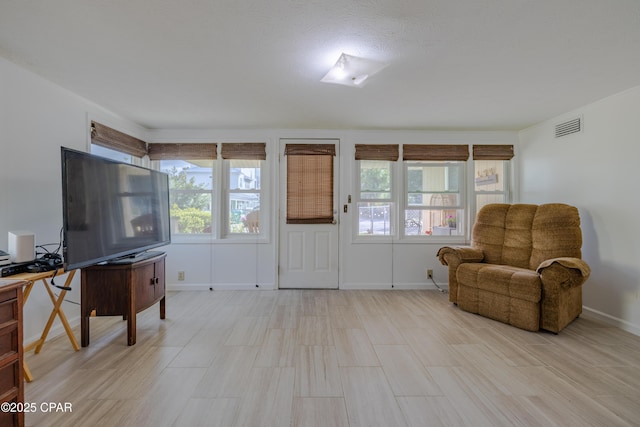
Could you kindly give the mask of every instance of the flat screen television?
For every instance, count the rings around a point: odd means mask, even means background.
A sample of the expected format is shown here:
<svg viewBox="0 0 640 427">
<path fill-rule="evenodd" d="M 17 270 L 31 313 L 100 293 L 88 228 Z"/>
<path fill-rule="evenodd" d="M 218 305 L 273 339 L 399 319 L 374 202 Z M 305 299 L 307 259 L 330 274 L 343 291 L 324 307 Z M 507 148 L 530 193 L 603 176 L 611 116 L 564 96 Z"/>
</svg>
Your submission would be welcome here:
<svg viewBox="0 0 640 427">
<path fill-rule="evenodd" d="M 63 213 L 63 261 L 65 270 L 81 268 L 107 261 L 137 256 L 150 249 L 170 244 L 169 190 L 168 175 L 158 171 L 112 160 L 61 146 Z"/>
</svg>

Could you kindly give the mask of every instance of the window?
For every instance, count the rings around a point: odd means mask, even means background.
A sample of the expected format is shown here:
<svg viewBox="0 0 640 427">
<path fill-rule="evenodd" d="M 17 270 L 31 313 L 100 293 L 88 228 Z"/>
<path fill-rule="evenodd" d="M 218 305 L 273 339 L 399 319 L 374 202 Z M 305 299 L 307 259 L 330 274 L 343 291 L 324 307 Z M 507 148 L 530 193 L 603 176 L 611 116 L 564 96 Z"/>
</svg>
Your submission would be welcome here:
<svg viewBox="0 0 640 427">
<path fill-rule="evenodd" d="M 228 208 L 226 225 L 228 233 L 260 233 L 261 179 L 262 160 L 243 160 L 235 159 L 225 161 L 226 173 L 229 185 L 226 189 L 227 193 L 227 204 Z"/>
<path fill-rule="evenodd" d="M 215 160 L 217 156 L 217 145 L 212 143 L 184 144 L 175 143 L 167 144 L 155 144 L 149 144 L 149 159 L 155 161 L 159 161 L 159 169 L 169 175 L 170 210 L 172 233 L 177 234 L 195 235 L 210 234 L 214 231 L 213 226 L 215 218 L 213 214 L 214 196 Z"/>
<path fill-rule="evenodd" d="M 222 143 L 221 156 L 224 160 L 225 182 L 224 186 L 225 198 L 225 213 L 224 218 L 226 235 L 259 234 L 263 229 L 261 221 L 262 173 L 266 157 L 266 143 Z"/>
<path fill-rule="evenodd" d="M 358 228 L 358 235 L 392 235 L 392 208 L 393 204 L 392 197 L 392 162 L 384 160 L 361 160 L 358 162 L 359 170 L 359 188 L 357 204 Z"/>
<path fill-rule="evenodd" d="M 464 235 L 465 196 L 464 191 L 464 177 L 465 163 L 456 161 L 452 162 L 441 161 L 429 162 L 407 161 L 405 165 L 405 182 L 406 194 L 404 214 L 405 221 L 404 228 L 404 235 L 434 235 L 443 236 Z"/>
<path fill-rule="evenodd" d="M 286 203 L 286 224 L 328 224 L 334 221 L 333 207 L 334 203 L 334 168 L 335 144 L 287 144 L 285 149 L 287 172 L 286 182 L 287 186 Z"/>
<path fill-rule="evenodd" d="M 214 160 L 160 160 L 160 170 L 169 175 L 170 210 L 172 233 L 177 234 L 208 234 L 212 232 L 213 224 L 213 219 L 212 211 L 214 182 L 213 178 Z"/>
<path fill-rule="evenodd" d="M 357 220 L 358 224 L 357 235 L 362 236 L 390 235 L 394 234 L 393 220 L 395 216 L 393 186 L 394 166 L 398 158 L 399 146 L 395 144 L 382 145 L 370 144 L 355 144 L 355 156 L 357 167 L 357 180 L 358 190 L 356 194 Z"/>
<path fill-rule="evenodd" d="M 509 161 L 501 160 L 478 160 L 474 162 L 474 187 L 476 212 L 486 204 L 495 203 L 509 203 L 507 181 Z"/>
<path fill-rule="evenodd" d="M 90 149 L 90 153 L 98 155 L 110 159 L 121 162 L 133 164 L 138 162 L 134 162 L 134 156 L 127 153 L 120 152 L 120 151 L 92 143 Z"/>
<path fill-rule="evenodd" d="M 465 211 L 467 206 L 465 192 L 465 175 L 466 161 L 469 156 L 468 145 L 416 145 L 408 144 L 403 146 L 404 174 L 405 183 L 404 216 L 404 235 L 439 236 L 463 236 L 465 232 Z"/>
<path fill-rule="evenodd" d="M 487 204 L 494 203 L 509 203 L 511 199 L 509 181 L 510 172 L 509 168 L 510 164 L 510 160 L 514 154 L 512 145 L 473 145 L 474 171 L 473 183 L 475 202 L 475 212 Z"/>
<path fill-rule="evenodd" d="M 139 139 L 94 121 L 91 121 L 91 145 L 90 149 L 91 153 L 122 162 L 140 164 L 141 160 L 147 153 L 146 143 Z"/>
</svg>

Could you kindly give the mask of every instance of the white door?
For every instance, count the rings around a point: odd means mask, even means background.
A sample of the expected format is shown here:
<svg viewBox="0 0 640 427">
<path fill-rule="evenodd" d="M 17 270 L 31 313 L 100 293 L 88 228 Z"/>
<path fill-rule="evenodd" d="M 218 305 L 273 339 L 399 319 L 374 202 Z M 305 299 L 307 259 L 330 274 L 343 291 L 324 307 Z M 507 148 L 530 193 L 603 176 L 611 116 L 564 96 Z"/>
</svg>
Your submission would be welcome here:
<svg viewBox="0 0 640 427">
<path fill-rule="evenodd" d="M 279 288 L 313 288 L 338 289 L 338 218 L 338 166 L 339 140 L 304 140 L 280 139 L 280 208 L 279 231 Z"/>
</svg>

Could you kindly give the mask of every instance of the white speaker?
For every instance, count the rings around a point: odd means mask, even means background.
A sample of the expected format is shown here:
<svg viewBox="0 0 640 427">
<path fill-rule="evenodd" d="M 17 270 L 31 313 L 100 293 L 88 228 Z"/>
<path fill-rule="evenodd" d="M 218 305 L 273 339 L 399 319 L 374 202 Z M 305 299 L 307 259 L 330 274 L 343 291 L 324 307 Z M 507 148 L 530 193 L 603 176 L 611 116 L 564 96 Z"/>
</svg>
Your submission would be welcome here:
<svg viewBox="0 0 640 427">
<path fill-rule="evenodd" d="M 13 263 L 29 262 L 35 260 L 35 233 L 28 231 L 10 231 L 8 234 L 8 250 L 10 257 L 10 261 Z"/>
</svg>

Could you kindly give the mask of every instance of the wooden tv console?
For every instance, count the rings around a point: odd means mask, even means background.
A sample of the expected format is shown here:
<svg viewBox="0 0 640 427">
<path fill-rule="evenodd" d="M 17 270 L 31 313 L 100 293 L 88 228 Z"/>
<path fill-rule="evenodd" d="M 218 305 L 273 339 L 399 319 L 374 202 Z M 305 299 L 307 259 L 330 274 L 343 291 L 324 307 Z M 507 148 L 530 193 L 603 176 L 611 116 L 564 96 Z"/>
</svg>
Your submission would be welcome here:
<svg viewBox="0 0 640 427">
<path fill-rule="evenodd" d="M 113 316 L 120 315 L 127 320 L 127 345 L 134 345 L 136 341 L 136 314 L 148 308 L 157 302 L 160 302 L 160 319 L 165 319 L 165 262 L 166 254 L 159 252 L 148 252 L 137 258 L 125 259 L 101 265 L 97 265 L 82 269 L 81 278 L 81 347 L 89 346 L 89 320 L 92 315 L 99 316 Z"/>
</svg>

